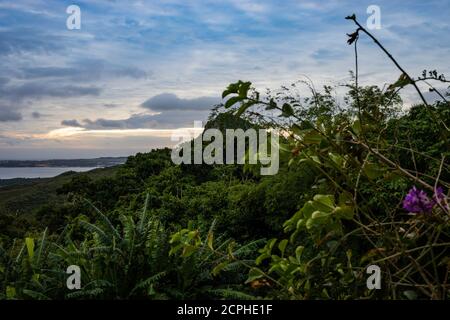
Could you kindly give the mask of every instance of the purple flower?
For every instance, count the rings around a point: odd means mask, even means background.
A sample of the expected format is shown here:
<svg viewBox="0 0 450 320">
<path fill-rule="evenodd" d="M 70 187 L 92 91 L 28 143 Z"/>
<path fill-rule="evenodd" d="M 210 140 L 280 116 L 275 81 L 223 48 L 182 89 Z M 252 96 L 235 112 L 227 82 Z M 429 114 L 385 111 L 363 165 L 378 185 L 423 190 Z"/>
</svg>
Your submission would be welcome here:
<svg viewBox="0 0 450 320">
<path fill-rule="evenodd" d="M 403 208 L 410 212 L 415 213 L 430 213 L 432 209 L 435 204 L 435 201 L 430 199 L 424 191 L 416 188 L 417 187 L 413 186 L 405 197 L 403 201 Z"/>
<path fill-rule="evenodd" d="M 440 202 L 444 200 L 445 195 L 444 195 L 442 187 L 437 187 L 439 188 L 436 188 L 435 192 L 434 197 L 433 197 L 436 202 Z"/>
</svg>

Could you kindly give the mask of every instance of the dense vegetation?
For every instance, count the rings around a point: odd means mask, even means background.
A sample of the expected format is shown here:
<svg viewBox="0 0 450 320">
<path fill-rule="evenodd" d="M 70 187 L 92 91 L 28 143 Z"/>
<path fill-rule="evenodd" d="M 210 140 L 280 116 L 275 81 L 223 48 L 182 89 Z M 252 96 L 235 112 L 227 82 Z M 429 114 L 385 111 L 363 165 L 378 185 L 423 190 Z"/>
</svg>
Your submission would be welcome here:
<svg viewBox="0 0 450 320">
<path fill-rule="evenodd" d="M 111 176 L 93 180 L 88 174 L 77 175 L 58 189 L 64 200 L 43 207 L 35 213 L 35 224 L 19 230 L 8 222 L 1 222 L 0 271 L 0 299 L 110 298 L 198 299 L 205 298 L 350 299 L 382 298 L 387 299 L 449 299 L 450 247 L 448 191 L 450 187 L 449 141 L 450 109 L 446 99 L 430 104 L 425 100 L 405 111 L 399 92 L 405 86 L 416 86 L 421 81 L 447 82 L 444 77 L 430 71 L 413 80 L 402 68 L 399 81 L 384 89 L 374 86 L 358 87 L 358 71 L 347 86 L 346 98 L 339 102 L 331 86 L 317 92 L 309 83 L 299 82 L 274 92 L 261 94 L 248 83 L 240 81 L 229 86 L 223 93 L 228 102 L 213 111 L 205 128 L 266 128 L 280 132 L 280 171 L 274 176 L 260 176 L 257 165 L 174 165 L 170 158 L 170 149 L 163 149 L 133 156 Z M 77 264 L 82 270 L 82 290 L 68 290 L 66 286 L 66 267 Z M 381 290 L 369 290 L 366 285 L 368 265 L 378 265 L 382 272 Z M 301 85 L 311 89 L 311 95 L 305 99 L 296 95 Z M 349 44 L 356 44 L 360 32 L 366 32 L 361 26 L 349 39 Z"/>
</svg>

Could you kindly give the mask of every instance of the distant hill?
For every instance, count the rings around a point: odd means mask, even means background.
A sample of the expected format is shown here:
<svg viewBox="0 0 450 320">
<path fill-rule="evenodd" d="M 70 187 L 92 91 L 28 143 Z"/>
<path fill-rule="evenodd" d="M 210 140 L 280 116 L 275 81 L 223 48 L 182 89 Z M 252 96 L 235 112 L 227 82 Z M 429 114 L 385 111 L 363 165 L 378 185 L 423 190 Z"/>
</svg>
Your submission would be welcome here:
<svg viewBox="0 0 450 320">
<path fill-rule="evenodd" d="M 15 179 L 5 180 L 0 180 L 0 215 L 6 213 L 29 213 L 45 204 L 52 203 L 63 200 L 63 196 L 57 195 L 56 190 L 69 182 L 78 175 L 87 175 L 95 180 L 107 177 L 112 177 L 121 166 L 112 166 L 114 167 L 99 168 L 87 172 L 79 173 L 71 171 L 62 174 L 52 178 Z"/>
<path fill-rule="evenodd" d="M 102 158 L 86 159 L 62 159 L 40 160 L 0 160 L 0 167 L 108 167 L 113 166 L 120 165 L 126 162 L 127 157 L 100 157 Z"/>
</svg>

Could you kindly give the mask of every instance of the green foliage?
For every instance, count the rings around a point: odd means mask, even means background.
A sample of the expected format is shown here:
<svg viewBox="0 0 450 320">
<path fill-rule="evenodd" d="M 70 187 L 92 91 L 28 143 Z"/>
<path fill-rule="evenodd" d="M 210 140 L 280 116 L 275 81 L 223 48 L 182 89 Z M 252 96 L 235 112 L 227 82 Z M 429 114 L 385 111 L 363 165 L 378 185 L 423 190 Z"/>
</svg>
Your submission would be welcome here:
<svg viewBox="0 0 450 320">
<path fill-rule="evenodd" d="M 121 167 L 93 173 L 70 175 L 35 184 L 2 187 L 0 194 L 0 299 L 203 299 L 216 298 L 241 299 L 264 298 L 287 299 L 448 299 L 450 263 L 448 255 L 450 243 L 449 197 L 450 179 L 448 128 L 450 124 L 450 109 L 447 101 L 420 104 L 405 110 L 399 93 L 405 86 L 415 86 L 418 81 L 432 80 L 446 82 L 445 77 L 432 70 L 414 80 L 402 70 L 400 79 L 385 89 L 374 86 L 358 86 L 358 73 L 353 74 L 342 103 L 337 100 L 334 88 L 327 86 L 317 92 L 311 83 L 304 81 L 261 94 L 248 82 L 240 81 L 230 84 L 222 94 L 226 104 L 214 108 L 205 128 L 228 129 L 264 128 L 280 132 L 280 170 L 276 176 L 259 176 L 257 165 L 173 165 L 168 148 L 134 155 Z M 411 214 L 401 207 L 401 202 L 413 185 L 426 191 L 435 203 L 431 211 Z M 77 264 L 82 270 L 82 290 L 70 291 L 65 287 L 66 267 Z M 382 290 L 370 290 L 366 287 L 367 267 L 374 264 L 380 266 L 382 273 Z M 349 44 L 356 44 L 363 28 L 349 35 Z M 298 95 L 301 85 L 312 92 L 310 98 Z M 437 187 L 442 187 L 443 193 L 437 194 Z M 357 22 L 354 14 L 347 19 Z"/>
</svg>

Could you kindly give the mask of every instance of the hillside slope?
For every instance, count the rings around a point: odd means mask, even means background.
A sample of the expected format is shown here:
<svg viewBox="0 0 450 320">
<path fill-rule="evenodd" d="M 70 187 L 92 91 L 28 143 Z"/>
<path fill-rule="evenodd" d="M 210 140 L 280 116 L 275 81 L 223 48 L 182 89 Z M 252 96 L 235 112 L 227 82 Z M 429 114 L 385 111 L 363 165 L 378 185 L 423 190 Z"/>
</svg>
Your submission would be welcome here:
<svg viewBox="0 0 450 320">
<path fill-rule="evenodd" d="M 112 177 L 120 166 L 101 168 L 82 173 L 73 172 L 67 172 L 53 178 L 23 179 L 0 180 L 0 214 L 20 214 L 29 213 L 48 203 L 55 203 L 55 201 L 62 200 L 63 195 L 57 195 L 56 190 L 72 180 L 75 176 L 86 175 L 95 180 L 107 177 Z"/>
</svg>

